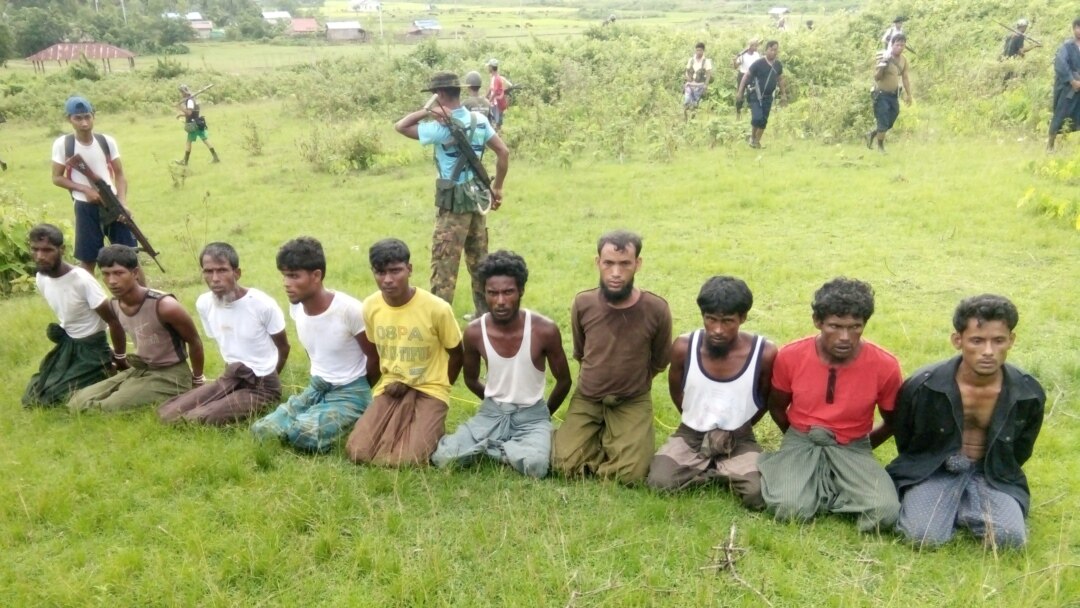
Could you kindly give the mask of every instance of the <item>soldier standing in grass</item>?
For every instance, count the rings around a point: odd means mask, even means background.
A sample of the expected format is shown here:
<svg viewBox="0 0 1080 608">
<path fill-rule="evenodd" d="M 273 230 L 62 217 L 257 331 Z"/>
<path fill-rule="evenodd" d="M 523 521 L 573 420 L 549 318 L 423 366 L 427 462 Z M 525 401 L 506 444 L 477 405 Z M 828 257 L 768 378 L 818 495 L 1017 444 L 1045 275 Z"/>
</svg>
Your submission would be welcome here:
<svg viewBox="0 0 1080 608">
<path fill-rule="evenodd" d="M 758 48 L 760 43 L 759 39 L 753 38 L 748 41 L 747 46 L 744 50 L 735 56 L 732 62 L 733 66 L 736 71 L 736 92 L 740 89 L 743 79 L 753 64 L 761 58 Z M 740 98 L 736 98 L 736 110 L 737 118 L 741 117 L 741 112 L 745 102 Z"/>
<path fill-rule="evenodd" d="M 275 300 L 260 290 L 241 286 L 238 282 L 241 275 L 239 257 L 235 249 L 227 243 L 215 242 L 206 246 L 200 256 L 203 278 L 210 290 L 199 297 L 196 304 L 206 335 L 217 342 L 227 367 L 217 380 L 171 399 L 158 408 L 158 416 L 164 422 L 186 421 L 219 425 L 241 420 L 260 412 L 266 406 L 280 401 L 281 387 L 279 376 L 287 360 L 290 348 L 285 331 L 284 315 Z"/>
<path fill-rule="evenodd" d="M 892 434 L 889 426 L 902 378 L 898 360 L 885 350 L 861 338 L 863 330 L 874 310 L 873 291 L 867 283 L 839 277 L 825 284 L 813 295 L 813 323 L 820 333 L 785 345 L 775 358 L 769 404 L 770 414 L 784 435 L 779 451 L 761 455 L 758 461 L 765 504 L 777 519 L 809 520 L 822 512 L 855 514 L 859 531 L 866 532 L 892 528 L 900 508 L 894 484 L 873 455 L 873 449 Z M 885 422 L 874 429 L 875 404 Z"/>
<path fill-rule="evenodd" d="M 751 112 L 751 120 L 752 132 L 748 142 L 751 148 L 761 148 L 760 140 L 766 128 L 773 104 L 775 90 L 779 88 L 782 103 L 786 103 L 787 95 L 782 63 L 778 58 L 779 43 L 775 40 L 771 40 L 766 43 L 764 56 L 752 64 L 740 83 L 736 98 L 737 105 L 741 103 L 745 92 L 749 89 L 749 104 Z"/>
<path fill-rule="evenodd" d="M 35 285 L 57 317 L 58 323 L 50 324 L 45 334 L 57 345 L 42 359 L 38 372 L 32 377 L 22 398 L 23 406 L 65 404 L 73 391 L 106 379 L 114 364 L 119 371 L 126 370 L 126 335 L 110 306 L 107 296 L 98 282 L 84 269 L 64 261 L 65 246 L 62 231 L 50 224 L 39 224 L 30 231 L 28 240 L 37 270 Z M 105 335 L 107 325 L 114 349 L 110 351 Z"/>
<path fill-rule="evenodd" d="M 482 400 L 478 413 L 460 426 L 454 433 L 443 437 L 431 459 L 434 465 L 441 467 L 455 463 L 466 464 L 484 455 L 508 464 L 520 473 L 539 478 L 547 474 L 550 462 L 552 426 L 549 418 L 559 407 L 569 392 L 572 381 L 558 326 L 549 319 L 519 306 L 528 277 L 528 270 L 524 260 L 516 254 L 501 250 L 491 254 L 481 261 L 479 272 L 484 281 L 486 298 L 490 312 L 471 322 L 464 332 L 464 380 L 470 390 Z M 545 362 L 557 381 L 548 399 L 544 400 L 545 378 Z M 487 363 L 486 381 L 480 379 L 481 358 Z"/>
<path fill-rule="evenodd" d="M 1019 547 L 1026 543 L 1025 518 L 1029 510 L 1030 494 L 1022 466 L 1030 457 L 1043 420 L 1046 394 L 1036 379 L 1004 361 L 1014 341 L 1019 315 L 1012 302 L 1001 296 L 986 294 L 963 300 L 954 311 L 952 343 L 960 355 L 916 371 L 902 386 L 893 422 L 898 455 L 887 468 L 902 499 L 898 530 L 917 545 L 937 546 L 949 540 L 958 528 L 967 528 L 989 547 Z"/>
<path fill-rule="evenodd" d="M 92 171 L 112 188 L 118 200 L 126 206 L 127 184 L 116 140 L 111 136 L 94 132 L 95 113 L 89 101 L 81 96 L 72 96 L 65 103 L 65 113 L 75 133 L 56 138 L 52 150 L 52 184 L 68 191 L 73 200 L 75 220 L 75 245 L 74 256 L 83 268 L 93 275 L 97 258 L 107 236 L 110 243 L 135 247 L 137 243 L 131 231 L 120 220 L 103 224 L 101 218 L 101 197 L 89 178 L 65 165 L 73 155 L 80 155 Z"/>
<path fill-rule="evenodd" d="M 184 158 L 179 164 L 188 165 L 192 144 L 197 138 L 202 140 L 212 155 L 212 162 L 217 163 L 221 161 L 207 135 L 208 127 L 205 119 L 201 114 L 200 107 L 187 85 L 183 84 L 179 86 L 182 97 L 180 104 L 181 114 L 185 119 L 184 127 L 187 135 Z"/>
<path fill-rule="evenodd" d="M 1047 151 L 1053 152 L 1055 144 L 1056 136 L 1070 123 L 1071 130 L 1077 129 L 1080 124 L 1080 17 L 1072 22 L 1073 37 L 1065 41 L 1056 54 L 1054 61 L 1055 78 L 1053 90 L 1053 114 L 1050 124 Z"/>
<path fill-rule="evenodd" d="M 885 153 L 884 141 L 887 133 L 894 125 L 900 111 L 900 94 L 902 89 L 905 103 L 910 106 L 912 102 L 911 88 L 908 76 L 908 61 L 903 55 L 907 40 L 906 35 L 900 33 L 892 36 L 890 47 L 879 55 L 874 77 L 875 85 L 872 94 L 873 108 L 876 124 L 875 129 L 866 134 L 866 147 L 871 150 L 876 139 L 878 151 Z"/>
<path fill-rule="evenodd" d="M 1025 48 L 1026 31 L 1029 26 L 1028 20 L 1022 18 L 1015 23 L 1016 31 L 1006 36 L 1002 55 L 1005 58 L 1016 57 L 1023 58 L 1027 52 L 1031 50 L 1031 47 Z"/>
<path fill-rule="evenodd" d="M 491 104 L 485 97 L 480 94 L 480 89 L 482 85 L 482 79 L 479 72 L 472 71 L 465 75 L 465 84 L 469 91 L 469 96 L 462 100 L 461 105 L 467 109 L 476 112 L 485 117 L 491 120 L 492 116 L 492 108 Z"/>
<path fill-rule="evenodd" d="M 321 243 L 312 237 L 300 237 L 284 244 L 278 251 L 276 260 L 290 304 L 289 313 L 296 324 L 298 337 L 310 359 L 310 379 L 308 387 L 253 424 L 251 430 L 258 440 L 277 438 L 300 450 L 308 452 L 326 452 L 343 435 L 351 430 L 371 401 L 370 381 L 377 380 L 376 368 L 378 357 L 368 337 L 362 303 L 345 293 L 325 289 L 323 282 L 326 272 L 326 259 Z"/>
<path fill-rule="evenodd" d="M 648 479 L 649 486 L 662 490 L 678 490 L 715 481 L 729 487 L 749 509 L 764 509 L 757 459 L 762 450 L 754 437 L 753 426 L 764 416 L 771 385 L 772 365 L 777 353 L 777 347 L 763 337 L 739 331 L 753 303 L 752 293 L 743 280 L 727 276 L 714 276 L 702 286 L 697 301 L 705 327 L 677 338 L 672 348 L 671 367 L 668 377 L 670 397 L 681 415 L 681 423 L 675 432 L 653 458 Z"/>
<path fill-rule="evenodd" d="M 600 287 L 578 293 L 572 306 L 573 357 L 581 362 L 578 382 L 565 415 L 565 419 L 554 435 L 552 467 L 567 476 L 590 474 L 616 479 L 627 484 L 645 481 L 654 450 L 653 406 L 650 392 L 653 378 L 668 366 L 671 342 L 672 320 L 668 304 L 659 296 L 634 286 L 634 276 L 641 266 L 642 238 L 634 233 L 620 230 L 605 234 L 598 240 L 596 264 L 600 275 Z"/>
<path fill-rule="evenodd" d="M 488 100 L 491 104 L 492 112 L 492 124 L 497 132 L 500 131 L 503 124 L 504 114 L 509 104 L 508 93 L 511 86 L 510 81 L 499 74 L 499 61 L 493 58 L 488 61 L 487 65 L 490 75 L 490 80 L 488 92 Z"/>
<path fill-rule="evenodd" d="M 122 245 L 111 245 L 101 249 L 97 261 L 107 286 L 114 297 L 108 303 L 127 335 L 132 337 L 136 347 L 136 356 L 129 361 L 130 367 L 112 377 L 72 393 L 68 406 L 73 412 L 96 409 L 108 412 L 122 411 L 163 401 L 204 383 L 203 369 L 204 359 L 201 339 L 190 316 L 172 295 L 147 288 L 139 283 L 139 262 L 135 249 Z M 117 354 L 117 358 L 124 361 L 128 357 Z"/>
<path fill-rule="evenodd" d="M 424 107 L 403 117 L 395 125 L 396 130 L 407 137 L 419 140 L 422 145 L 434 144 L 437 173 L 435 203 L 438 210 L 433 235 L 431 262 L 431 292 L 452 305 L 463 250 L 472 282 L 473 317 L 486 312 L 483 285 L 476 272 L 477 263 L 488 253 L 487 211 L 498 209 L 502 203 L 502 189 L 508 166 L 509 150 L 493 129 L 487 118 L 462 106 L 460 99 L 461 87 L 457 76 L 446 71 L 434 74 L 426 91 L 434 94 Z M 455 142 L 446 121 L 452 120 L 464 131 L 477 157 L 481 159 L 486 146 L 496 154 L 496 171 L 489 191 L 478 185 L 476 176 Z"/>
</svg>

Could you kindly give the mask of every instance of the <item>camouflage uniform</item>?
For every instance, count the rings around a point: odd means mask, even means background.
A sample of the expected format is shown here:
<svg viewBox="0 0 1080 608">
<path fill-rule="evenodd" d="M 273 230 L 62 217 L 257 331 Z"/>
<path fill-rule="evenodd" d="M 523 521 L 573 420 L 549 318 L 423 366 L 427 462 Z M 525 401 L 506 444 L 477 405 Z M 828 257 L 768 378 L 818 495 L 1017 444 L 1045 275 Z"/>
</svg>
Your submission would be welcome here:
<svg viewBox="0 0 1080 608">
<path fill-rule="evenodd" d="M 476 312 L 481 314 L 487 312 L 487 308 L 482 285 L 476 276 L 476 268 L 479 262 L 488 252 L 488 236 L 485 216 L 477 212 L 457 213 L 447 209 L 438 208 L 433 235 L 431 262 L 432 273 L 431 282 L 431 291 L 438 297 L 449 303 L 453 301 L 462 251 L 464 250 L 468 270 L 472 278 L 472 297 Z"/>
</svg>

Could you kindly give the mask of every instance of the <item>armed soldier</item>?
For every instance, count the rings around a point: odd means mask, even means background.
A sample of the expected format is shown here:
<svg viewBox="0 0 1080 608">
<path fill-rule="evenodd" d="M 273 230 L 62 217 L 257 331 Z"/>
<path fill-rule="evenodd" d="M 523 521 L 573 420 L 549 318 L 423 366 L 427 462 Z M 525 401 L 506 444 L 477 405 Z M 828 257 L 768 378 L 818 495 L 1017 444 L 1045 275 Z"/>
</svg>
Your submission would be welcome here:
<svg viewBox="0 0 1080 608">
<path fill-rule="evenodd" d="M 509 149 L 496 133 L 487 118 L 462 106 L 460 99 L 461 86 L 456 73 L 438 72 L 433 75 L 429 85 L 424 91 L 434 94 L 424 107 L 405 116 L 394 125 L 398 132 L 425 145 L 434 144 L 437 172 L 435 205 L 438 209 L 433 236 L 431 263 L 432 267 L 431 292 L 452 305 L 462 250 L 472 279 L 472 297 L 476 317 L 487 311 L 483 284 L 476 271 L 478 263 L 488 253 L 488 238 L 485 213 L 498 209 L 502 202 L 502 187 L 508 167 Z M 485 183 L 487 175 L 480 161 L 486 145 L 497 155 L 495 176 L 489 185 Z M 464 147 L 458 141 L 469 143 Z"/>
<path fill-rule="evenodd" d="M 465 84 L 470 94 L 460 103 L 468 110 L 477 112 L 490 120 L 492 119 L 492 105 L 485 97 L 480 94 L 480 89 L 482 85 L 482 78 L 478 71 L 471 71 L 465 75 Z"/>
<path fill-rule="evenodd" d="M 205 118 L 201 116 L 200 106 L 194 97 L 198 94 L 193 94 L 187 85 L 183 84 L 178 87 L 182 96 L 180 104 L 181 115 L 185 118 L 184 127 L 187 135 L 184 158 L 179 164 L 188 165 L 192 144 L 197 138 L 201 139 L 212 155 L 212 163 L 219 163 L 220 159 L 207 135 L 208 128 Z"/>
<path fill-rule="evenodd" d="M 1023 58 L 1027 52 L 1041 45 L 1026 34 L 1029 24 L 1027 19 L 1022 18 L 1016 22 L 1015 29 L 1009 27 L 1010 33 L 1005 39 L 1002 56 L 1005 58 L 1016 57 Z M 1027 41 L 1030 41 L 1032 45 L 1024 46 Z"/>
<path fill-rule="evenodd" d="M 1080 98 L 1077 94 L 1080 89 L 1080 17 L 1072 22 L 1073 37 L 1065 41 L 1055 55 L 1054 64 L 1055 79 L 1053 90 L 1053 115 L 1051 119 L 1047 147 L 1048 153 L 1053 151 L 1057 134 L 1065 128 L 1067 122 L 1071 123 L 1071 130 L 1075 130 L 1080 122 Z"/>
</svg>

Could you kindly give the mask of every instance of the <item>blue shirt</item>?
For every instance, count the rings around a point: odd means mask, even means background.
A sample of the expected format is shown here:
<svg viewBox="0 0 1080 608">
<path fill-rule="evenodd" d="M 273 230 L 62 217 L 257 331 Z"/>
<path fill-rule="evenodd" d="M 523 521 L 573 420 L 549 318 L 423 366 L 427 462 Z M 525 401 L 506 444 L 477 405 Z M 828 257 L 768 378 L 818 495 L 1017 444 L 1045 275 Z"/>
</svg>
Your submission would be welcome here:
<svg viewBox="0 0 1080 608">
<path fill-rule="evenodd" d="M 440 178 L 449 179 L 453 173 L 459 154 L 449 128 L 433 120 L 419 123 L 417 132 L 420 143 L 424 145 L 435 144 L 435 156 Z M 475 126 L 470 137 L 473 149 L 477 156 L 481 158 L 486 143 L 496 133 L 486 117 L 477 113 Z M 464 129 L 468 136 L 472 120 L 469 110 L 462 106 L 452 111 L 452 116 Z M 466 166 L 457 179 L 457 183 L 464 183 L 473 178 L 473 172 Z"/>
</svg>

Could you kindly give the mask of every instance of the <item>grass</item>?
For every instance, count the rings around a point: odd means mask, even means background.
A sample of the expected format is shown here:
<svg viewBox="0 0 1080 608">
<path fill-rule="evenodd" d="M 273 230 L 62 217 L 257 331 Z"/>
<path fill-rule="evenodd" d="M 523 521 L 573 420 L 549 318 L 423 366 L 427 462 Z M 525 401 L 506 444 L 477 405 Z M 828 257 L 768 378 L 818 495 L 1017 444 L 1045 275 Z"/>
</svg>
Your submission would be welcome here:
<svg viewBox="0 0 1080 608">
<path fill-rule="evenodd" d="M 1080 593 L 1080 523 L 1076 519 L 1080 317 L 1077 310 L 1078 232 L 1015 207 L 1032 177 L 1023 160 L 1039 153 L 1039 143 L 929 135 L 894 137 L 887 157 L 869 153 L 857 143 L 827 146 L 768 133 L 764 149 L 681 150 L 671 163 L 648 162 L 642 152 L 623 163 L 579 159 L 570 172 L 545 163 L 512 161 L 504 208 L 488 217 L 493 246 L 516 249 L 531 265 L 525 304 L 559 321 L 568 342 L 568 307 L 575 292 L 596 285 L 593 247 L 599 232 L 616 227 L 636 228 L 646 238 L 638 284 L 668 299 L 679 334 L 699 326 L 694 295 L 707 276 L 727 272 L 747 279 L 756 297 L 747 328 L 782 343 L 812 332 L 808 304 L 815 287 L 839 273 L 868 280 L 877 290 L 877 309 L 865 336 L 898 355 L 906 372 L 952 354 L 948 342 L 950 312 L 961 297 L 989 290 L 1011 296 L 1022 314 L 1012 361 L 1038 375 L 1049 392 L 1051 410 L 1027 471 L 1033 493 L 1029 548 L 995 555 L 964 537 L 935 552 L 916 552 L 891 535 L 859 536 L 850 521 L 828 516 L 806 525 L 782 524 L 743 509 L 722 490 L 706 489 L 670 497 L 596 481 L 528 480 L 493 464 L 462 471 L 388 470 L 350 465 L 339 450 L 318 458 L 253 443 L 245 429 L 163 428 L 150 411 L 117 416 L 22 410 L 17 399 L 48 345 L 42 333 L 52 314 L 37 296 L 0 302 L 0 382 L 9 387 L 0 401 L 0 452 L 6 480 L 0 488 L 0 591 L 9 606 L 502 606 L 762 605 L 761 595 L 775 606 L 1075 606 Z M 398 236 L 414 249 L 414 284 L 425 286 L 428 278 L 432 173 L 428 154 L 387 130 L 385 139 L 408 160 L 405 166 L 350 176 L 317 175 L 298 159 L 296 145 L 311 128 L 272 103 L 206 108 L 213 139 L 225 162 L 214 166 L 198 143 L 183 188 L 173 189 L 168 163 L 182 154 L 183 130 L 171 119 L 98 115 L 98 130 L 117 136 L 129 178 L 131 206 L 170 274 L 147 268 L 152 285 L 174 292 L 189 308 L 202 290 L 194 253 L 206 240 L 230 240 L 240 252 L 245 281 L 285 302 L 272 258 L 280 242 L 304 233 L 322 239 L 329 258 L 327 285 L 361 298 L 376 289 L 366 263 L 366 248 L 379 237 Z M 7 124 L 4 179 L 53 220 L 70 220 L 70 202 L 48 179 L 47 146 L 62 125 Z M 729 575 L 702 569 L 735 523 L 737 544 L 747 549 L 737 568 L 754 592 Z M 658 445 L 678 422 L 661 377 L 654 384 Z M 261 125 L 266 153 L 250 159 L 239 146 L 246 120 Z M 307 382 L 307 360 L 296 347 L 282 380 L 295 391 Z M 475 411 L 476 399 L 457 386 L 448 423 L 452 427 Z M 765 446 L 776 448 L 779 434 L 768 420 L 758 427 Z M 464 286 L 454 304 L 458 316 L 468 310 Z M 223 366 L 211 345 L 208 375 Z M 877 451 L 884 463 L 896 453 L 891 442 Z"/>
</svg>

